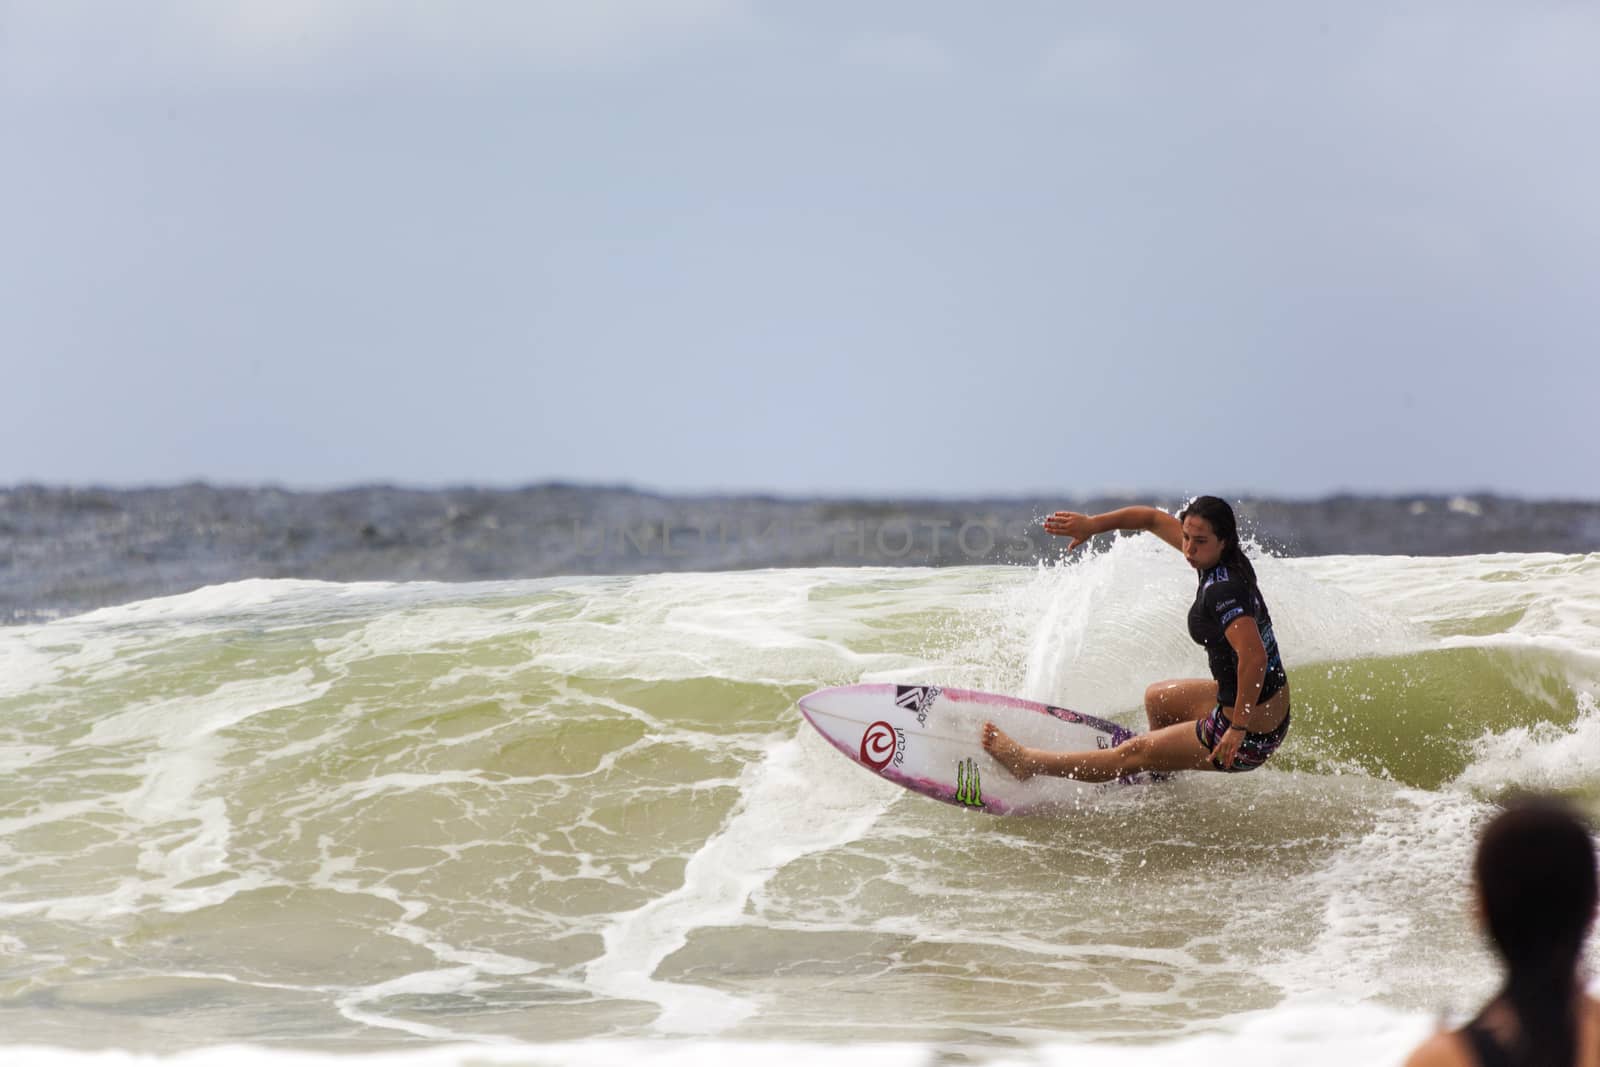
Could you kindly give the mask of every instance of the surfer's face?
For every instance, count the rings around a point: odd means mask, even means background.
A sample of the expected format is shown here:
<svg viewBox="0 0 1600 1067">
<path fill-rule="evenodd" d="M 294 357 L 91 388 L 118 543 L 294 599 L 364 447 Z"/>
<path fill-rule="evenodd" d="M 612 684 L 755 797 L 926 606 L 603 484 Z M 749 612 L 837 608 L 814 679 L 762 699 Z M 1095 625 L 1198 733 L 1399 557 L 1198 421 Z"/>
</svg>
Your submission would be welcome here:
<svg viewBox="0 0 1600 1067">
<path fill-rule="evenodd" d="M 1192 515 L 1183 519 L 1182 528 L 1183 552 L 1190 565 L 1201 570 L 1209 569 L 1220 562 L 1223 546 L 1216 536 L 1211 524 L 1205 519 Z"/>
</svg>

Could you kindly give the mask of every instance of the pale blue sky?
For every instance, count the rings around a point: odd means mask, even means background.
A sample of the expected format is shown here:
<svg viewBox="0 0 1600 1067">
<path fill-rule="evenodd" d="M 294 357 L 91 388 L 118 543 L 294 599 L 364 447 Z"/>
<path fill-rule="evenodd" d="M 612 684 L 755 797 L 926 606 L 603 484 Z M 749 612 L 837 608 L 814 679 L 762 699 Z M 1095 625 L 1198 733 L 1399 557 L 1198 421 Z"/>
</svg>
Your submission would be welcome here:
<svg viewBox="0 0 1600 1067">
<path fill-rule="evenodd" d="M 557 479 L 679 490 L 947 494 L 1217 489 L 1295 495 L 1432 489 L 1600 497 L 1594 415 L 1600 393 L 1600 8 L 1591 3 L 1106 4 L 729 0 L 463 0 L 426 4 L 307 0 L 0 0 L 0 350 L 10 402 L 0 423 L 0 480 L 76 483 L 511 484 Z"/>
</svg>

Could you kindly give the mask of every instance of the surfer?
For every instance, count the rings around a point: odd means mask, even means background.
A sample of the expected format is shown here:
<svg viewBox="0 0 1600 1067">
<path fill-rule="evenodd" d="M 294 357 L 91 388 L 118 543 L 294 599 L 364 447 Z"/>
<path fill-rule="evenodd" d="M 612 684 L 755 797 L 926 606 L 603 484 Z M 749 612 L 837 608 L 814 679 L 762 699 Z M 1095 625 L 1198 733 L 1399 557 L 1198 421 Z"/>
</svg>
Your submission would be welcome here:
<svg viewBox="0 0 1600 1067">
<path fill-rule="evenodd" d="M 1199 575 L 1198 593 L 1188 616 L 1189 635 L 1207 651 L 1212 678 L 1168 680 L 1152 684 L 1144 694 L 1149 730 L 1111 749 L 1088 752 L 1056 752 L 1022 746 L 989 721 L 982 726 L 982 746 L 1015 776 L 1023 779 L 1040 774 L 1100 783 L 1145 771 L 1213 770 L 1239 772 L 1258 768 L 1278 749 L 1289 728 L 1289 688 L 1266 604 L 1258 589 L 1254 569 L 1240 547 L 1234 513 L 1226 500 L 1200 495 L 1175 517 L 1155 507 L 1135 506 L 1093 516 L 1060 510 L 1043 523 L 1048 534 L 1071 537 L 1074 549 L 1096 535 L 1116 530 L 1150 531 L 1180 551 Z"/>
<path fill-rule="evenodd" d="M 1600 1063 L 1600 1001 L 1585 995 L 1581 969 L 1584 944 L 1597 912 L 1596 846 L 1582 820 L 1564 803 L 1554 798 L 1529 798 L 1514 802 L 1489 822 L 1480 838 L 1473 865 L 1475 912 L 1507 970 L 1500 992 L 1461 1030 L 1439 1032 L 1413 1051 L 1405 1067 L 1492 1067 L 1518 1065 L 1597 1067 Z"/>
</svg>

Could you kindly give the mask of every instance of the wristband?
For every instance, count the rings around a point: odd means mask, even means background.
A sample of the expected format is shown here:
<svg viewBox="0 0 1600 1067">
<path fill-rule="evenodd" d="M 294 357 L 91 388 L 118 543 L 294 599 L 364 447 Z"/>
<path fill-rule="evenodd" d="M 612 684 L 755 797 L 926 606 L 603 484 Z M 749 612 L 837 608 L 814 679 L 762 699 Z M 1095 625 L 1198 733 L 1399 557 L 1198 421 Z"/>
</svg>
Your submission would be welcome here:
<svg viewBox="0 0 1600 1067">
<path fill-rule="evenodd" d="M 1227 729 L 1230 730 L 1236 730 L 1248 733 L 1248 729 L 1243 725 L 1236 723 L 1230 723 Z"/>
</svg>

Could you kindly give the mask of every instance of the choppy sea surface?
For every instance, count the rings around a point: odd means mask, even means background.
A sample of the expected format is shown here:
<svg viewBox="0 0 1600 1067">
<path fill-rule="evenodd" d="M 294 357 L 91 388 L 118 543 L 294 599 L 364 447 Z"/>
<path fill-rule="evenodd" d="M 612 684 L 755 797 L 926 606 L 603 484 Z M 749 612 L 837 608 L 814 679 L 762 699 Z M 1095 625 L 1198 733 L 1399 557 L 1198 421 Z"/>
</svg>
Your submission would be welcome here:
<svg viewBox="0 0 1600 1067">
<path fill-rule="evenodd" d="M 1206 673 L 1182 622 L 1195 579 L 1180 557 L 1149 538 L 1127 538 L 1072 563 L 748 570 L 444 584 L 251 579 L 0 630 L 0 1057 L 6 1064 L 205 1063 L 557 1064 L 730 1062 L 920 1064 L 955 1055 L 977 1063 L 1395 1063 L 1442 1018 L 1461 1018 L 1495 987 L 1495 965 L 1467 917 L 1467 867 L 1476 828 L 1509 790 L 1557 789 L 1600 817 L 1600 554 L 1256 557 L 1294 689 L 1295 725 L 1278 757 L 1252 775 L 1192 775 L 1152 787 L 1106 786 L 1062 818 L 991 818 L 910 795 L 850 765 L 800 719 L 794 701 L 815 687 L 861 681 L 926 681 L 1037 698 L 1142 728 L 1141 693 L 1151 681 Z"/>
</svg>

